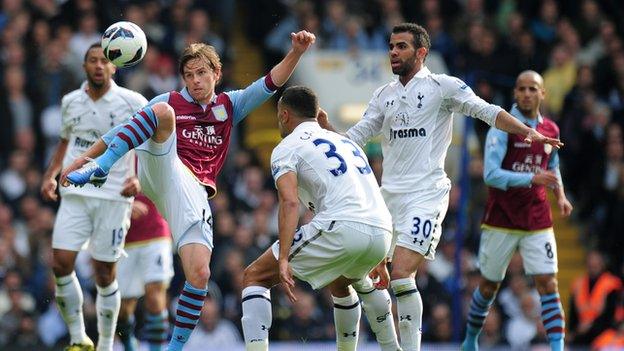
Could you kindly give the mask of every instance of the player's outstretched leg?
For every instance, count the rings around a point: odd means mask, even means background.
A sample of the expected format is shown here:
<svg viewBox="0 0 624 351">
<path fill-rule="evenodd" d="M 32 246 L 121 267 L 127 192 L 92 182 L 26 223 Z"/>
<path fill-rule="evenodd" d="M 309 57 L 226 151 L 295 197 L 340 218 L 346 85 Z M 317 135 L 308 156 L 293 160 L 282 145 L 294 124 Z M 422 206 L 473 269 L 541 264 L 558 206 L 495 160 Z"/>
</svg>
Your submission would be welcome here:
<svg viewBox="0 0 624 351">
<path fill-rule="evenodd" d="M 552 274 L 536 275 L 535 280 L 538 291 L 540 295 L 541 307 L 541 317 L 552 351 L 564 351 L 565 323 L 563 309 L 561 303 L 557 285 L 557 281 L 553 273 Z"/>
<path fill-rule="evenodd" d="M 163 134 L 162 140 L 155 140 L 158 142 L 164 142 L 174 129 L 175 123 L 175 117 L 172 107 L 166 103 L 162 102 L 151 106 L 147 106 L 135 113 L 131 120 L 121 127 L 108 144 L 108 147 L 102 155 L 84 165 L 79 169 L 69 173 L 67 179 L 72 185 L 83 185 L 87 183 L 91 183 L 97 186 L 101 186 L 105 182 L 109 171 L 115 162 L 125 155 L 128 151 L 137 147 L 155 135 Z"/>
<path fill-rule="evenodd" d="M 394 320 L 391 309 L 392 307 L 392 301 L 388 290 L 379 290 L 374 287 L 371 278 L 367 277 L 355 283 L 354 282 L 353 286 L 362 302 L 362 307 L 366 315 L 372 330 L 382 351 L 395 351 L 400 350 L 400 346 L 398 340 L 394 324 Z"/>
<path fill-rule="evenodd" d="M 477 287 L 473 293 L 470 305 L 467 321 L 466 335 L 461 347 L 462 351 L 478 351 L 478 339 L 489 311 L 489 309 L 495 299 L 495 295 L 499 285 L 495 283 L 490 283 L 494 285 L 494 290 L 490 289 L 485 295 L 480 291 L 481 286 Z"/>
</svg>

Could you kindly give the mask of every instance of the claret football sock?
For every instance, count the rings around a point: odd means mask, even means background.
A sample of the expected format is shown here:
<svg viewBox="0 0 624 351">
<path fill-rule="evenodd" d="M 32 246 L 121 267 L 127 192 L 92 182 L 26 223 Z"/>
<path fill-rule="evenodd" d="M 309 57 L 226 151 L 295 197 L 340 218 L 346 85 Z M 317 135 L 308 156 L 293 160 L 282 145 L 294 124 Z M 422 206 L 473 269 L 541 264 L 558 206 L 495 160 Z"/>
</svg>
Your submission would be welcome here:
<svg viewBox="0 0 624 351">
<path fill-rule="evenodd" d="M 194 329 L 198 322 L 207 292 L 206 288 L 201 289 L 194 287 L 187 281 L 184 286 L 179 298 L 177 307 L 173 333 L 167 349 L 170 351 L 177 351 L 182 350 L 183 345 L 187 342 L 190 335 Z"/>
<path fill-rule="evenodd" d="M 495 299 L 495 296 L 490 299 L 483 297 L 478 287 L 477 287 L 473 293 L 468 314 L 466 336 L 462 344 L 462 350 L 469 351 L 474 351 L 478 350 L 478 338 L 482 329 L 490 307 Z"/>
</svg>

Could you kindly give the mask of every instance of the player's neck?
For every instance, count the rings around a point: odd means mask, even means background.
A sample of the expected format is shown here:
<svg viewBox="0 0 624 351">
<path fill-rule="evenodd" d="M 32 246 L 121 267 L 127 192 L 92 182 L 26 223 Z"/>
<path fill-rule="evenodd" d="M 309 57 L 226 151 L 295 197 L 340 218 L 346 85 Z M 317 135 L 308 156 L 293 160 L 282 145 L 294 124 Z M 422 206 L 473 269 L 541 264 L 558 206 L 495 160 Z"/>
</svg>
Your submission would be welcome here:
<svg viewBox="0 0 624 351">
<path fill-rule="evenodd" d="M 91 85 L 93 84 L 88 84 L 87 89 L 87 93 L 90 98 L 95 101 L 97 100 L 106 94 L 109 90 L 111 86 L 110 82 L 98 87 Z"/>
<path fill-rule="evenodd" d="M 407 74 L 403 76 L 399 76 L 399 81 L 403 84 L 401 85 L 406 86 L 409 82 L 424 66 L 424 65 L 420 64 L 422 65 L 415 66 L 414 69 Z"/>
</svg>

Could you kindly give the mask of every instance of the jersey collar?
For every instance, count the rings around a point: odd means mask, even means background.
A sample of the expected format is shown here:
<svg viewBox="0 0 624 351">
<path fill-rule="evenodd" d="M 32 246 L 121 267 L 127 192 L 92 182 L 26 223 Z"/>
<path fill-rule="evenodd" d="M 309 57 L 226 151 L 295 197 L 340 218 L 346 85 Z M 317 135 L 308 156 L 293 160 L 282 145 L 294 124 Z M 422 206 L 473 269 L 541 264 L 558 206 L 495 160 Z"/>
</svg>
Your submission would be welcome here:
<svg viewBox="0 0 624 351">
<path fill-rule="evenodd" d="M 523 114 L 517 107 L 517 104 L 514 103 L 510 112 L 510 114 L 517 118 L 518 119 L 522 122 L 534 128 L 539 124 L 543 123 L 543 116 L 539 112 L 536 119 L 532 119 L 525 116 Z"/>
<path fill-rule="evenodd" d="M 405 86 L 406 87 L 412 84 L 412 82 L 425 78 L 431 75 L 431 71 L 425 66 L 423 65 L 421 69 L 416 73 L 412 79 L 410 79 Z M 402 86 L 403 86 L 401 82 L 400 81 L 398 76 L 396 76 L 396 83 Z"/>
<path fill-rule="evenodd" d="M 188 91 L 187 87 L 185 87 L 180 90 L 180 93 L 187 102 L 199 104 L 197 101 L 195 101 Z M 209 104 L 211 104 L 215 102 L 217 98 L 217 94 L 215 93 L 213 93 L 213 95 L 209 102 Z"/>
<path fill-rule="evenodd" d="M 109 102 L 113 100 L 114 92 L 118 87 L 116 83 L 112 78 L 110 81 L 110 89 L 99 99 Z M 89 97 L 88 93 L 87 95 L 88 81 L 85 80 L 81 85 L 80 88 L 87 98 L 89 98 Z"/>
</svg>

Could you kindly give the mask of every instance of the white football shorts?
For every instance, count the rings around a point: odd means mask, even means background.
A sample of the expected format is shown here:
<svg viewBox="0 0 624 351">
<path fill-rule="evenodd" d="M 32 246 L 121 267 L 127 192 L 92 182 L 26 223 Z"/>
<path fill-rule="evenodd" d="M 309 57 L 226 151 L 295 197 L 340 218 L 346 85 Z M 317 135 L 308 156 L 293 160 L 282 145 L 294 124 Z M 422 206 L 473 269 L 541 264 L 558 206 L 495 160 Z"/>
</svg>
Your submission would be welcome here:
<svg viewBox="0 0 624 351">
<path fill-rule="evenodd" d="M 134 245 L 125 248 L 127 256 L 120 259 L 117 264 L 117 279 L 119 284 L 119 288 L 122 298 L 137 298 L 144 295 L 144 286 L 149 283 L 157 282 L 161 282 L 168 286 L 170 281 L 174 274 L 173 265 L 171 241 L 167 239 L 148 241 L 147 243 Z"/>
<path fill-rule="evenodd" d="M 419 253 L 429 260 L 433 260 L 442 232 L 442 223 L 448 210 L 450 186 L 440 188 L 406 193 L 391 193 L 382 189 L 382 194 L 392 216 L 393 226 L 393 246 L 389 254 L 390 258 L 394 250 L 394 244 Z"/>
<path fill-rule="evenodd" d="M 558 271 L 557 248 L 553 229 L 549 228 L 527 234 L 512 233 L 504 228 L 493 228 L 490 227 L 482 229 L 479 252 L 479 263 L 481 274 L 487 279 L 494 282 L 499 282 L 504 279 L 507 268 L 514 253 L 518 248 L 522 257 L 524 269 L 527 275 L 549 274 L 553 274 Z"/>
<path fill-rule="evenodd" d="M 298 279 L 308 282 L 315 290 L 324 287 L 341 276 L 357 280 L 364 278 L 385 256 L 391 244 L 391 233 L 385 229 L 361 223 L 349 221 L 333 221 L 329 223 L 319 223 L 311 222 L 299 228 L 295 234 L 289 257 L 290 265 L 294 274 Z M 279 257 L 279 240 L 272 245 L 272 252 L 277 260 Z"/>
<path fill-rule="evenodd" d="M 175 132 L 163 143 L 156 143 L 151 138 L 137 148 L 138 164 L 138 176 L 144 192 L 154 203 L 169 225 L 172 234 L 174 247 L 177 251 L 181 246 L 191 243 L 197 243 L 207 246 L 212 252 L 213 244 L 212 217 L 205 188 L 182 162 L 177 155 L 177 138 Z"/>
<path fill-rule="evenodd" d="M 79 252 L 82 248 L 87 248 L 94 260 L 105 262 L 115 262 L 122 256 L 125 238 L 130 225 L 131 203 L 123 201 L 117 201 L 69 194 L 62 197 L 60 205 L 55 221 L 52 237 L 52 248 Z"/>
</svg>

